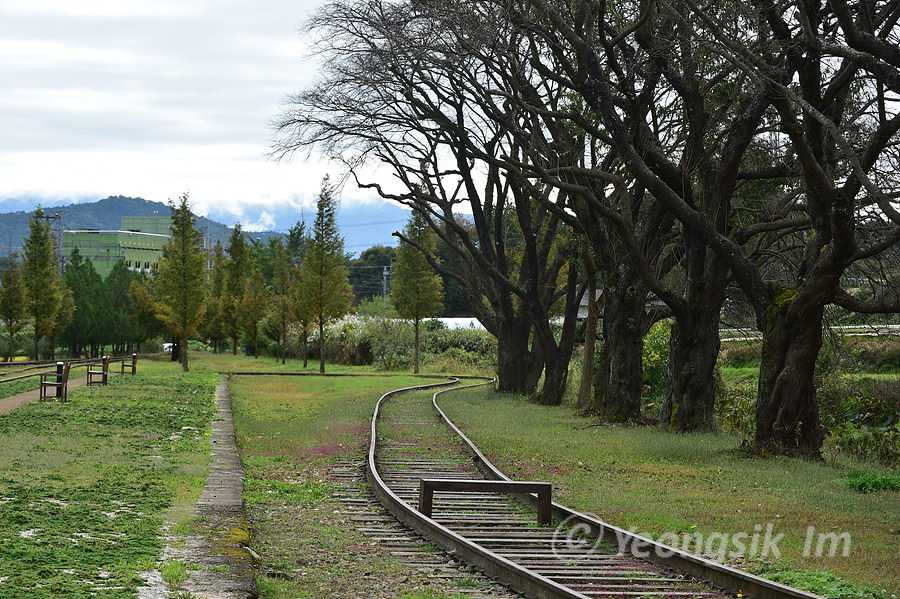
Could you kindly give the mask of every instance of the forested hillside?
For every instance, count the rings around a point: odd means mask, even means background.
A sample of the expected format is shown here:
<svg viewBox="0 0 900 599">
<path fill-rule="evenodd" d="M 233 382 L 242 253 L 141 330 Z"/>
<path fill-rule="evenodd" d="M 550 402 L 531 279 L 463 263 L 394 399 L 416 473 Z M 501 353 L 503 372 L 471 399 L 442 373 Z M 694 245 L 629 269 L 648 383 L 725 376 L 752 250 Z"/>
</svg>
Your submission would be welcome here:
<svg viewBox="0 0 900 599">
<path fill-rule="evenodd" d="M 169 207 L 163 203 L 122 196 L 113 196 L 91 203 L 83 203 L 58 206 L 45 206 L 45 212 L 50 216 L 58 214 L 60 218 L 53 223 L 53 231 L 58 231 L 81 228 L 108 229 L 120 229 L 122 216 L 165 216 L 169 214 Z M 28 234 L 28 220 L 29 212 L 23 210 L 9 213 L 0 213 L 0 243 L 4 249 L 20 252 L 23 238 Z M 203 217 L 198 219 L 198 226 L 205 228 L 208 236 L 219 240 L 223 239 L 223 224 Z M 256 236 L 266 236 L 266 233 L 255 233 Z"/>
</svg>

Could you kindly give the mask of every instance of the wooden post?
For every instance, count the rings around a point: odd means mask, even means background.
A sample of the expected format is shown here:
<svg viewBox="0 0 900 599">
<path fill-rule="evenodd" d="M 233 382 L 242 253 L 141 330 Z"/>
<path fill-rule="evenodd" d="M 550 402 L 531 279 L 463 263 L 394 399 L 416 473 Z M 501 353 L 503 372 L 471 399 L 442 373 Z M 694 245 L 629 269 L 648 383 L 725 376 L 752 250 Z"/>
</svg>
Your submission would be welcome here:
<svg viewBox="0 0 900 599">
<path fill-rule="evenodd" d="M 56 381 L 58 384 L 56 391 L 55 396 L 57 400 L 62 401 L 63 397 L 63 386 L 64 362 L 60 361 L 56 363 Z"/>
<path fill-rule="evenodd" d="M 133 353 L 132 356 L 132 369 L 131 373 L 133 376 L 136 375 L 136 371 L 137 367 L 136 366 L 138 357 L 137 353 Z"/>
<path fill-rule="evenodd" d="M 108 383 L 108 373 L 109 369 L 110 357 L 108 356 L 103 356 L 102 361 L 102 367 L 101 384 L 105 387 Z"/>
</svg>

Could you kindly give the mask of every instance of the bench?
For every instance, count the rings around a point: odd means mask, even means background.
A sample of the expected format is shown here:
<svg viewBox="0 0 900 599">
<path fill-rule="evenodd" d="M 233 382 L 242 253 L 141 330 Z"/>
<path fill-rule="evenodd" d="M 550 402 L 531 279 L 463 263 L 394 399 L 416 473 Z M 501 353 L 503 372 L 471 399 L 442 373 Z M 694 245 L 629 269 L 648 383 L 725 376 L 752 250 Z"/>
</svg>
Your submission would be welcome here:
<svg viewBox="0 0 900 599">
<path fill-rule="evenodd" d="M 67 385 L 71 366 L 69 362 L 57 362 L 55 372 L 48 372 L 40 373 L 40 390 L 39 395 L 41 402 L 48 397 L 47 392 L 50 388 L 54 390 L 54 397 L 64 402 L 67 401 Z M 51 382 L 50 378 L 54 378 Z"/>
<path fill-rule="evenodd" d="M 87 385 L 90 386 L 97 384 L 104 386 L 108 385 L 108 375 L 110 359 L 109 356 L 104 356 L 99 364 L 89 364 L 87 368 Z M 100 369 L 93 368 L 99 365 Z"/>
<path fill-rule="evenodd" d="M 138 358 L 137 353 L 132 353 L 130 360 L 127 358 L 121 358 L 121 374 L 125 375 L 126 364 L 130 366 L 132 375 L 136 375 L 137 362 Z"/>
</svg>

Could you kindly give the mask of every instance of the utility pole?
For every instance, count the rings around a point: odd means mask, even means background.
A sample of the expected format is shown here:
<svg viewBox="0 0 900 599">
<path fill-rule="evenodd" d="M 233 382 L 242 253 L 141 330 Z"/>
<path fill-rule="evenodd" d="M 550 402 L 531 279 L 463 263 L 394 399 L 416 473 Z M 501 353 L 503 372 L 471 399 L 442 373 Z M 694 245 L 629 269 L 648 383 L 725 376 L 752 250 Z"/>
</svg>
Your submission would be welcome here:
<svg viewBox="0 0 900 599">
<path fill-rule="evenodd" d="M 391 272 L 391 265 L 387 265 L 383 267 L 383 305 L 385 308 L 387 303 L 388 285 L 389 279 Z"/>
</svg>

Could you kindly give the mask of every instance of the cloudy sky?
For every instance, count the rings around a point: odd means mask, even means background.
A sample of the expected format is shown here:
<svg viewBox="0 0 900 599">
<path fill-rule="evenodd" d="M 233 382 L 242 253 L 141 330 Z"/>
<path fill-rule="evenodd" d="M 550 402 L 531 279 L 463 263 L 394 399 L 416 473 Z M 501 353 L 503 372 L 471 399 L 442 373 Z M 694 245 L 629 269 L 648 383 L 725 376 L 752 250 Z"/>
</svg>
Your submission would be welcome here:
<svg viewBox="0 0 900 599">
<path fill-rule="evenodd" d="M 26 198 L 44 202 L 94 200 L 117 194 L 161 201 L 189 192 L 196 212 L 225 221 L 242 221 L 246 227 L 276 228 L 272 213 L 289 207 L 309 209 L 328 165 L 309 163 L 299 156 L 289 163 L 274 163 L 265 157 L 273 134 L 268 124 L 280 110 L 284 95 L 303 88 L 315 75 L 314 64 L 304 60 L 305 44 L 299 33 L 301 23 L 319 2 L 311 0 L 0 0 L 0 211 L 7 211 L 2 201 Z M 349 187 L 341 194 L 344 205 L 374 200 Z"/>
</svg>

